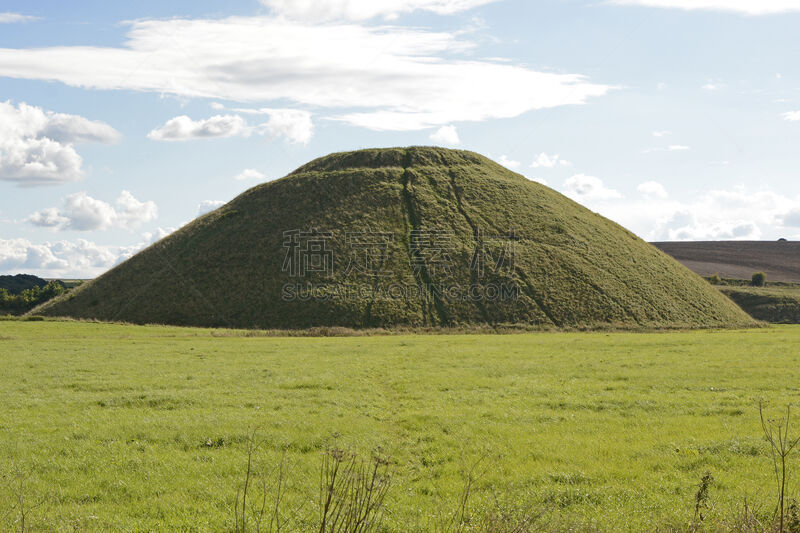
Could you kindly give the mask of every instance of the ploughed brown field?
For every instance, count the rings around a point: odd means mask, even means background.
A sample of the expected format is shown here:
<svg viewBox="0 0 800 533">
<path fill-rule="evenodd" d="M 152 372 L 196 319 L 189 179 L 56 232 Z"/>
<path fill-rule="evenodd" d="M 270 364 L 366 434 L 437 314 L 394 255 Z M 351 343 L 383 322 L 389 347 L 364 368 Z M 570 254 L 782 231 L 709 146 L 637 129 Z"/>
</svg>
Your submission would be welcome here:
<svg viewBox="0 0 800 533">
<path fill-rule="evenodd" d="M 778 241 L 710 241 L 708 242 L 655 242 L 651 244 L 673 257 L 690 269 L 703 276 L 717 274 L 723 278 L 749 279 L 754 272 L 761 271 L 766 272 L 768 280 L 783 282 L 800 282 L 800 242 Z"/>
</svg>

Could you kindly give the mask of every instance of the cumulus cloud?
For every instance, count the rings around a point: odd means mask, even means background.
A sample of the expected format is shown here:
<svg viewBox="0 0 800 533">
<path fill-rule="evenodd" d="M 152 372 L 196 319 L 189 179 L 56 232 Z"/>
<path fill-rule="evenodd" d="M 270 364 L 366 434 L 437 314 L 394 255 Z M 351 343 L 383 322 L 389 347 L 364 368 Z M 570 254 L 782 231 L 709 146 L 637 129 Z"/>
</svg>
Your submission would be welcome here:
<svg viewBox="0 0 800 533">
<path fill-rule="evenodd" d="M 636 190 L 646 199 L 664 199 L 668 198 L 668 193 L 661 183 L 654 181 L 650 181 L 639 184 Z"/>
<path fill-rule="evenodd" d="M 497 163 L 509 169 L 513 170 L 519 168 L 521 164 L 519 161 L 514 160 L 510 159 L 507 155 L 503 154 L 497 159 Z"/>
<path fill-rule="evenodd" d="M 207 200 L 201 202 L 198 206 L 198 216 L 203 215 L 216 209 L 220 207 L 226 203 L 226 202 L 218 200 Z"/>
<path fill-rule="evenodd" d="M 787 231 L 800 226 L 800 196 L 792 197 L 770 190 L 754 190 L 742 185 L 726 189 L 714 189 L 692 195 L 689 199 L 681 200 L 662 195 L 657 187 L 641 185 L 637 189 L 643 194 L 650 193 L 645 202 L 640 198 L 588 199 L 583 203 L 607 217 L 623 225 L 647 240 L 654 241 L 679 240 L 708 240 L 777 238 L 777 232 Z"/>
<path fill-rule="evenodd" d="M 339 22 L 319 24 L 273 16 L 233 17 L 218 19 L 133 20 L 125 42 L 119 46 L 66 46 L 0 50 L 0 76 L 61 81 L 72 86 L 111 90 L 132 90 L 242 102 L 288 101 L 299 106 L 327 110 L 326 118 L 376 130 L 406 131 L 438 127 L 459 122 L 514 117 L 532 110 L 585 103 L 589 98 L 604 95 L 615 87 L 591 82 L 579 74 L 542 72 L 508 62 L 476 59 L 470 52 L 476 47 L 465 32 Z M 426 5 L 440 5 L 443 13 L 462 3 L 428 1 Z M 179 132 L 195 129 L 184 119 L 173 125 Z M 273 128 L 280 130 L 283 117 L 277 117 Z M 174 45 L 162 46 L 166 34 Z M 284 2 L 287 10 L 296 2 Z"/>
<path fill-rule="evenodd" d="M 25 15 L 17 13 L 9 12 L 0 13 L 0 24 L 15 23 L 21 23 L 33 21 L 38 20 L 40 17 Z"/>
<path fill-rule="evenodd" d="M 455 126 L 451 125 L 443 126 L 430 135 L 430 140 L 439 145 L 452 146 L 459 145 L 461 141 L 459 137 Z"/>
<path fill-rule="evenodd" d="M 427 11 L 442 15 L 447 15 L 471 9 L 478 6 L 491 3 L 498 0 L 259 0 L 270 9 L 274 14 L 293 19 L 318 22 L 336 20 L 364 20 L 376 17 L 383 17 L 387 19 L 393 19 L 402 14 L 418 11 Z"/>
<path fill-rule="evenodd" d="M 702 221 L 693 211 L 677 211 L 670 219 L 663 222 L 656 231 L 656 235 L 661 235 L 663 239 L 673 241 L 723 240 L 758 240 L 761 236 L 761 230 L 755 222 L 744 219 L 723 220 L 711 222 Z"/>
<path fill-rule="evenodd" d="M 146 232 L 141 235 L 143 240 L 133 245 L 118 247 L 114 249 L 115 258 L 111 267 L 119 264 L 133 256 L 140 251 L 174 232 L 177 229 L 172 227 L 164 228 L 159 227 L 153 232 Z"/>
<path fill-rule="evenodd" d="M 217 115 L 208 119 L 196 121 L 187 116 L 183 115 L 169 120 L 162 126 L 151 131 L 147 137 L 153 140 L 168 141 L 182 141 L 200 138 L 216 138 L 249 135 L 251 131 L 243 118 L 237 115 Z"/>
<path fill-rule="evenodd" d="M 268 109 L 238 109 L 239 112 L 269 115 L 269 121 L 255 126 L 250 126 L 244 118 L 239 115 L 217 115 L 208 119 L 194 120 L 185 115 L 176 117 L 169 120 L 162 126 L 153 130 L 148 135 L 149 139 L 162 141 L 183 141 L 206 138 L 221 138 L 241 136 L 246 137 L 253 134 L 267 135 L 273 138 L 284 136 L 291 142 L 307 144 L 313 135 L 313 125 L 310 113 L 301 110 L 283 109 Z"/>
<path fill-rule="evenodd" d="M 790 228 L 800 228 L 800 207 L 790 210 L 779 217 L 782 226 Z"/>
<path fill-rule="evenodd" d="M 658 130 L 652 132 L 652 135 L 659 138 L 671 135 L 671 132 L 667 130 Z"/>
<path fill-rule="evenodd" d="M 584 174 L 577 174 L 565 180 L 564 187 L 564 193 L 578 202 L 617 199 L 622 197 L 621 193 L 613 189 L 606 187 L 602 180 L 597 177 Z"/>
<path fill-rule="evenodd" d="M 117 219 L 115 223 L 123 228 L 132 229 L 137 227 L 144 223 L 154 220 L 158 217 L 158 212 L 157 205 L 152 201 L 142 202 L 136 199 L 129 191 L 123 190 L 115 202 L 116 206 Z"/>
<path fill-rule="evenodd" d="M 782 115 L 785 120 L 794 122 L 796 121 L 800 121 L 800 111 L 790 111 L 792 112 L 787 112 Z"/>
<path fill-rule="evenodd" d="M 269 115 L 269 121 L 256 127 L 257 132 L 262 134 L 266 133 L 273 138 L 284 137 L 291 142 L 296 143 L 307 144 L 313 136 L 314 130 L 313 124 L 310 113 L 302 110 L 284 109 L 269 109 L 264 111 Z"/>
<path fill-rule="evenodd" d="M 233 179 L 241 181 L 248 180 L 257 180 L 262 181 L 266 179 L 266 176 L 261 172 L 255 169 L 245 169 Z"/>
<path fill-rule="evenodd" d="M 49 277 L 79 277 L 96 275 L 113 265 L 116 255 L 110 247 L 99 246 L 86 240 L 70 241 L 60 241 L 52 243 L 35 244 L 25 239 L 16 239 L 6 240 L 0 239 L 0 272 L 5 272 L 11 274 L 23 272 Z"/>
<path fill-rule="evenodd" d="M 89 120 L 81 116 L 55 113 L 22 103 L 15 106 L 10 101 L 0 102 L 0 180 L 12 181 L 24 186 L 54 184 L 77 180 L 82 177 L 82 159 L 75 149 L 74 144 L 90 142 L 114 143 L 120 138 L 120 134 L 107 124 Z"/>
<path fill-rule="evenodd" d="M 751 15 L 767 15 L 800 11 L 800 4 L 795 0 L 610 0 L 610 4 L 637 5 L 649 7 L 682 9 L 687 10 L 711 10 L 736 12 Z"/>
<path fill-rule="evenodd" d="M 60 231 L 65 230 L 88 231 L 109 229 L 113 227 L 131 230 L 142 224 L 157 219 L 157 206 L 153 201 L 143 202 L 139 201 L 128 191 L 122 191 L 114 206 L 101 200 L 90 197 L 86 192 L 80 192 L 69 195 L 64 199 L 62 208 L 50 208 L 35 212 L 26 220 L 31 224 L 41 227 L 45 227 Z"/>
<path fill-rule="evenodd" d="M 24 269 L 34 271 L 46 269 L 58 269 L 65 268 L 69 265 L 66 260 L 56 257 L 48 245 L 36 245 L 24 239 L 12 239 L 10 240 L 0 239 L 0 271 L 12 271 L 16 269 Z"/>
<path fill-rule="evenodd" d="M 557 166 L 571 166 L 571 162 L 560 158 L 561 157 L 557 154 L 550 155 L 545 153 L 540 153 L 530 165 L 531 168 L 553 168 Z"/>
<path fill-rule="evenodd" d="M 84 239 L 78 239 L 73 241 L 63 240 L 38 244 L 25 239 L 0 240 L 0 274 L 15 274 L 23 272 L 50 278 L 75 278 L 79 279 L 96 277 L 114 266 L 131 257 L 148 246 L 172 233 L 176 228 L 159 228 L 154 231 L 143 233 L 139 242 L 126 246 L 100 245 Z"/>
</svg>

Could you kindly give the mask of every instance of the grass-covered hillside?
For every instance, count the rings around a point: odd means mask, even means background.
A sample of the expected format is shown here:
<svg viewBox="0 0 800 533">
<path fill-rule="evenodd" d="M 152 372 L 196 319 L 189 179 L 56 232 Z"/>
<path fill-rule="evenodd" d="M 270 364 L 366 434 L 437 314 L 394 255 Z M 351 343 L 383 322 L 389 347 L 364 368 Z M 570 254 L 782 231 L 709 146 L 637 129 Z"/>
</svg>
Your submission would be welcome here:
<svg viewBox="0 0 800 533">
<path fill-rule="evenodd" d="M 198 219 L 95 280 L 34 311 L 44 315 L 184 325 L 277 328 L 394 326 L 398 325 L 533 324 L 548 327 L 589 327 L 608 324 L 624 327 L 682 327 L 751 325 L 753 320 L 702 279 L 623 228 L 555 192 L 472 152 L 420 147 L 370 150 L 330 155 L 307 164 L 285 178 L 254 187 L 221 208 Z"/>
<path fill-rule="evenodd" d="M 719 290 L 733 301 L 754 318 L 771 323 L 794 324 L 800 323 L 800 284 L 784 284 L 780 285 L 770 284 L 766 287 L 728 286 L 718 286 Z"/>
<path fill-rule="evenodd" d="M 318 531 L 320 469 L 326 447 L 337 447 L 367 458 L 375 451 L 390 461 L 390 481 L 381 533 L 411 533 L 436 531 L 605 532 L 766 531 L 743 528 L 744 504 L 766 525 L 775 507 L 775 476 L 768 443 L 764 440 L 756 402 L 767 401 L 766 417 L 776 417 L 800 400 L 800 330 L 797 326 L 660 333 L 540 333 L 513 335 L 380 336 L 340 338 L 259 338 L 256 332 L 65 322 L 0 321 L 0 531 L 20 531 L 19 497 L 23 497 L 30 531 L 179 531 L 208 532 L 233 531 L 234 502 L 246 476 L 248 439 L 254 429 L 261 445 L 252 459 L 251 506 L 261 508 L 262 482 L 267 482 L 267 507 L 273 507 L 281 458 L 284 454 L 284 496 L 280 507 L 284 533 Z M 489 514 L 532 520 L 525 528 L 488 529 L 476 526 Z M 705 524 L 692 528 L 700 479 L 710 472 L 714 479 L 700 508 Z M 460 503 L 470 470 L 475 478 L 462 525 Z M 800 497 L 797 483 L 790 483 L 787 499 Z M 794 454 L 789 465 L 792 480 L 800 467 Z M 790 435 L 798 435 L 795 410 Z M 448 529 L 437 526 L 455 517 Z"/>
</svg>

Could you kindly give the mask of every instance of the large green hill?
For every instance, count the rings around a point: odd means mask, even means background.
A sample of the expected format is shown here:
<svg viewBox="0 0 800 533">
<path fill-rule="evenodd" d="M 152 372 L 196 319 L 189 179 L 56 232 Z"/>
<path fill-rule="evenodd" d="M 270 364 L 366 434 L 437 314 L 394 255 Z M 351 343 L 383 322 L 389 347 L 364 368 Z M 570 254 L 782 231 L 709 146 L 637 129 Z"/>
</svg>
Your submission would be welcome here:
<svg viewBox="0 0 800 533">
<path fill-rule="evenodd" d="M 533 324 L 561 327 L 589 327 L 603 325 L 661 327 L 742 326 L 754 323 L 745 313 L 698 276 L 625 229 L 548 188 L 531 181 L 473 152 L 416 147 L 366 150 L 335 154 L 312 161 L 284 178 L 256 186 L 215 211 L 201 217 L 93 281 L 33 311 L 44 315 L 183 325 L 276 328 L 394 326 L 398 325 Z"/>
</svg>

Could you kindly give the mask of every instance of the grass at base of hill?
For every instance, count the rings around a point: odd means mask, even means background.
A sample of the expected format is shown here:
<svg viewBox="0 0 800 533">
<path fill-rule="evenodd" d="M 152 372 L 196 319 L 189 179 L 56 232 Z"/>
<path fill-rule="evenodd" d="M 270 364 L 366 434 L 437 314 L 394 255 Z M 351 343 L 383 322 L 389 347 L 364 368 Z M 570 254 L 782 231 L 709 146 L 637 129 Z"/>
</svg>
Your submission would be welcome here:
<svg viewBox="0 0 800 533">
<path fill-rule="evenodd" d="M 719 290 L 731 299 L 752 317 L 766 322 L 780 324 L 800 324 L 800 285 L 794 284 L 788 284 L 776 285 L 770 284 L 766 287 L 738 286 L 718 286 Z"/>
<path fill-rule="evenodd" d="M 321 453 L 330 442 L 365 455 L 378 448 L 392 461 L 394 480 L 386 500 L 385 531 L 427 531 L 430 518 L 457 506 L 465 471 L 481 456 L 487 468 L 474 490 L 474 509 L 493 504 L 495 494 L 510 505 L 544 508 L 564 522 L 602 531 L 648 531 L 689 524 L 699 480 L 709 470 L 714 476 L 706 522 L 721 525 L 747 496 L 750 502 L 772 507 L 774 475 L 760 426 L 756 402 L 763 397 L 778 415 L 782 405 L 800 400 L 800 327 L 786 326 L 738 331 L 696 331 L 661 333 L 536 333 L 508 336 L 385 336 L 334 338 L 215 337 L 215 330 L 65 322 L 1 321 L 0 326 L 0 476 L 0 529 L 12 528 L 18 494 L 37 506 L 27 518 L 35 530 L 76 531 L 230 531 L 234 498 L 245 471 L 248 433 L 256 427 L 265 443 L 257 464 L 260 474 L 277 464 L 285 448 L 290 472 L 285 504 L 314 518 Z"/>
</svg>

